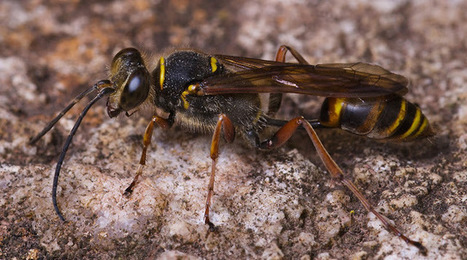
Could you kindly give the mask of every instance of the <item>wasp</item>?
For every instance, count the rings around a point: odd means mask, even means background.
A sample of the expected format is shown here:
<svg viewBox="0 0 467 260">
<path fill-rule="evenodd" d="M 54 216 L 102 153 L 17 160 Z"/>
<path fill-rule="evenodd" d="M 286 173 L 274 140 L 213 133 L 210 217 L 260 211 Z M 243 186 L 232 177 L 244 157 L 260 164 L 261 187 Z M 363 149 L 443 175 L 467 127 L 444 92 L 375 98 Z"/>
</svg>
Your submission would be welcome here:
<svg viewBox="0 0 467 260">
<path fill-rule="evenodd" d="M 314 129 L 321 128 L 340 128 L 353 133 L 375 139 L 388 139 L 406 141 L 433 135 L 432 129 L 419 107 L 402 97 L 407 92 L 408 79 L 378 66 L 365 63 L 340 63 L 311 65 L 293 48 L 284 45 L 279 48 L 274 61 L 226 55 L 209 55 L 195 50 L 178 50 L 150 65 L 136 48 L 127 48 L 120 51 L 113 58 L 108 79 L 99 81 L 76 97 L 39 133 L 29 141 L 34 144 L 44 135 L 79 101 L 93 92 L 98 92 L 82 111 L 68 136 L 58 159 L 53 182 L 52 195 L 54 209 L 61 220 L 65 220 L 58 206 L 56 195 L 60 170 L 69 146 L 81 122 L 90 108 L 101 98 L 108 96 L 106 107 L 109 117 L 113 118 L 123 112 L 129 117 L 144 103 L 154 106 L 152 118 L 148 124 L 143 137 L 143 147 L 136 175 L 123 194 L 130 195 L 143 171 L 154 127 L 158 126 L 166 130 L 177 124 L 190 131 L 212 133 L 210 152 L 212 165 L 205 206 L 204 221 L 212 231 L 215 226 L 210 220 L 210 207 L 214 189 L 216 167 L 221 136 L 229 144 L 238 136 L 260 150 L 271 150 L 284 144 L 300 128 L 305 129 L 321 160 L 333 179 L 345 186 L 358 198 L 366 209 L 374 214 L 388 230 L 425 254 L 427 250 L 420 242 L 411 240 L 379 213 L 374 208 L 351 180 L 344 176 L 343 172 L 324 147 Z M 274 114 L 279 110 L 283 93 L 294 93 L 325 97 L 318 119 L 308 120 L 300 116 L 287 121 L 274 118 Z M 275 134 L 266 138 L 262 135 L 267 128 L 274 128 Z M 285 61 L 287 52 L 291 53 L 297 63 Z M 265 107 L 260 95 L 270 94 Z M 165 111 L 165 117 L 158 115 L 157 111 Z"/>
</svg>

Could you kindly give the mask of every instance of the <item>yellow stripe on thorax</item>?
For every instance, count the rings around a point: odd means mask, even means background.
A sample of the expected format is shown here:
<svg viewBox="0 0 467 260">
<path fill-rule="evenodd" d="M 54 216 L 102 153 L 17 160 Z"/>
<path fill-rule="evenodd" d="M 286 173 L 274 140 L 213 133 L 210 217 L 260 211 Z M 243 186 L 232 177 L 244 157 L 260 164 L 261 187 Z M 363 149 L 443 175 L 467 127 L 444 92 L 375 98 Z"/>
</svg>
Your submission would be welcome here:
<svg viewBox="0 0 467 260">
<path fill-rule="evenodd" d="M 165 79 L 165 61 L 164 57 L 161 57 L 160 60 L 160 73 L 159 77 L 160 83 L 160 89 L 163 90 L 163 86 Z"/>
<path fill-rule="evenodd" d="M 189 103 L 186 98 L 186 96 L 192 94 L 190 95 L 196 94 L 197 88 L 195 87 L 197 86 L 192 84 L 188 86 L 187 90 L 186 90 L 181 94 L 181 98 L 183 102 L 184 109 L 188 109 L 189 107 Z"/>
<path fill-rule="evenodd" d="M 217 63 L 217 59 L 213 57 L 211 57 L 210 61 L 211 65 L 211 69 L 212 73 L 216 72 L 218 68 Z"/>
</svg>

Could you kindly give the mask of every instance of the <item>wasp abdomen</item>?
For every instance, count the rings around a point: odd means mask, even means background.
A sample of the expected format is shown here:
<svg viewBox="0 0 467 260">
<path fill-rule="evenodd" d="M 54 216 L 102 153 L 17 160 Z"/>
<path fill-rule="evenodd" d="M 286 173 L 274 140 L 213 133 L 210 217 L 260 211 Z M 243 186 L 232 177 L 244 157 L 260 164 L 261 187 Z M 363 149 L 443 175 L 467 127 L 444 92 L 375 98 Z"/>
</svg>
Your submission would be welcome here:
<svg viewBox="0 0 467 260">
<path fill-rule="evenodd" d="M 320 119 L 320 123 L 326 127 L 337 127 L 358 135 L 364 135 L 370 138 L 377 139 L 393 139 L 405 141 L 433 135 L 433 132 L 429 124 L 427 119 L 423 114 L 418 106 L 409 102 L 397 94 L 388 96 L 372 98 L 326 98 L 322 106 Z"/>
</svg>

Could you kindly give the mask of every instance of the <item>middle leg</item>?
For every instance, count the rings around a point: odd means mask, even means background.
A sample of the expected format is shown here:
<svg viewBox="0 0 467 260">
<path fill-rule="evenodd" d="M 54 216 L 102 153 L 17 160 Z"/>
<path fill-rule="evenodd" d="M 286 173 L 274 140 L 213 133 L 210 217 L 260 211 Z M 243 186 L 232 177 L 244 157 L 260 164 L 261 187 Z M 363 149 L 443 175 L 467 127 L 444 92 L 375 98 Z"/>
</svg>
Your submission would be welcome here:
<svg viewBox="0 0 467 260">
<path fill-rule="evenodd" d="M 212 160 L 212 165 L 210 178 L 208 186 L 208 195 L 207 193 L 205 212 L 204 216 L 205 220 L 205 224 L 209 225 L 209 230 L 213 231 L 215 226 L 210 220 L 209 216 L 209 212 L 211 204 L 211 199 L 213 194 L 214 188 L 215 175 L 217 159 L 219 154 L 219 144 L 221 133 L 221 128 L 223 131 L 225 141 L 229 143 L 233 142 L 235 135 L 234 127 L 230 119 L 224 114 L 220 114 L 212 137 L 211 147 L 210 152 L 210 156 Z"/>
</svg>

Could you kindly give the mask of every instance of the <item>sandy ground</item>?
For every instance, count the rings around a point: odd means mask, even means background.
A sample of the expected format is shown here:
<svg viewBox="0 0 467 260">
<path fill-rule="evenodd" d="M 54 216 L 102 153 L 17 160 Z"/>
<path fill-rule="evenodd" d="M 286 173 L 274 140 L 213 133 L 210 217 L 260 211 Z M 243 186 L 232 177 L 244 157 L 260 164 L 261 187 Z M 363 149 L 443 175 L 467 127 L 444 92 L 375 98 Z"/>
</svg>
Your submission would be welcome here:
<svg viewBox="0 0 467 260">
<path fill-rule="evenodd" d="M 379 64 L 409 78 L 411 83 L 406 99 L 419 104 L 437 132 L 434 138 L 407 144 L 382 143 L 344 133 L 338 130 L 322 130 L 318 132 L 331 155 L 374 205 L 410 237 L 423 243 L 428 249 L 427 258 L 466 259 L 467 249 L 467 68 L 467 3 L 463 1 L 291 1 L 205 1 L 201 0 L 153 1 L 6 1 L 0 3 L 0 218 L 0 259 L 86 258 L 233 259 L 342 259 L 415 259 L 424 258 L 417 250 L 386 231 L 349 191 L 331 181 L 305 135 L 299 133 L 285 146 L 273 152 L 260 152 L 238 141 L 231 145 L 222 145 L 211 218 L 219 229 L 209 235 L 203 221 L 204 203 L 211 162 L 209 156 L 210 136 L 188 133 L 176 128 L 172 131 L 155 130 L 143 178 L 130 198 L 123 197 L 122 192 L 133 178 L 141 150 L 141 138 L 151 114 L 145 113 L 114 119 L 107 118 L 104 100 L 89 112 L 77 134 L 65 160 L 59 184 L 58 202 L 68 222 L 62 223 L 52 208 L 51 191 L 53 174 L 60 150 L 77 114 L 85 106 L 80 104 L 36 145 L 28 145 L 28 139 L 40 130 L 70 100 L 88 86 L 107 76 L 107 69 L 113 55 L 123 47 L 136 46 L 156 58 L 178 47 L 191 47 L 209 52 L 272 59 L 281 43 L 296 47 L 311 63 L 364 61 Z M 313 119 L 318 114 L 320 98 L 291 95 L 285 98 L 280 116 L 287 119 L 301 114 Z"/>
</svg>

